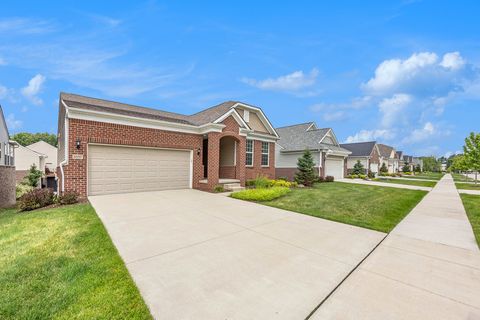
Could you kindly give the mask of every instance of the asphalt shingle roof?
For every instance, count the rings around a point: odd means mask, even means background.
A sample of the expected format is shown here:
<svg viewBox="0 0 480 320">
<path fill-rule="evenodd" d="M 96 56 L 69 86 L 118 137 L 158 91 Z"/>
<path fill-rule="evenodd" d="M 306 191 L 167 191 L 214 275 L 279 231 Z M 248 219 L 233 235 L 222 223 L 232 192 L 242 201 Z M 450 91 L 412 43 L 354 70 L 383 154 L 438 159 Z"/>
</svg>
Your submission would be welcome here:
<svg viewBox="0 0 480 320">
<path fill-rule="evenodd" d="M 116 102 L 107 100 L 88 97 L 67 93 L 61 93 L 60 97 L 68 106 L 72 107 L 96 111 L 100 111 L 143 118 L 193 125 L 201 125 L 213 122 L 224 114 L 238 102 L 236 101 L 228 101 L 206 109 L 192 115 L 187 115 L 155 109 Z"/>
<path fill-rule="evenodd" d="M 371 155 L 372 151 L 376 144 L 376 141 L 372 141 L 368 142 L 351 143 L 345 144 L 340 144 L 341 147 L 348 150 L 352 152 L 350 155 L 351 156 L 363 157 L 361 156 L 367 157 Z"/>
<path fill-rule="evenodd" d="M 390 158 L 391 154 L 392 151 L 394 150 L 393 147 L 386 145 L 382 144 L 378 144 L 379 151 L 381 156 L 385 158 Z"/>
<path fill-rule="evenodd" d="M 307 149 L 311 150 L 328 149 L 335 151 L 348 152 L 350 151 L 338 146 L 327 144 L 319 143 L 331 128 L 325 128 L 317 129 L 313 122 L 309 122 L 300 124 L 277 128 L 275 129 L 277 132 L 280 138 L 277 142 L 279 145 L 283 147 L 282 151 L 302 151 Z M 307 131 L 308 128 L 312 127 L 312 123 L 316 129 L 311 129 Z"/>
</svg>

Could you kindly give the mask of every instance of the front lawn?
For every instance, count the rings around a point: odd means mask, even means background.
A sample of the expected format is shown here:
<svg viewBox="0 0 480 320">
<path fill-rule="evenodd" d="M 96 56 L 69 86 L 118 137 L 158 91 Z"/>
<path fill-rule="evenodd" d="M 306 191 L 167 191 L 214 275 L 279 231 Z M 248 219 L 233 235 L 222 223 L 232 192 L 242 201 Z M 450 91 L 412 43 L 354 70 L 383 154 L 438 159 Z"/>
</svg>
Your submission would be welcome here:
<svg viewBox="0 0 480 320">
<path fill-rule="evenodd" d="M 125 266 L 112 243 L 103 225 L 89 203 L 34 211 L 26 213 L 18 213 L 14 210 L 0 210 L 0 319 L 148 319 L 152 318 Z"/>
<path fill-rule="evenodd" d="M 480 196 L 476 195 L 460 194 L 466 211 L 477 241 L 480 248 Z"/>
<path fill-rule="evenodd" d="M 454 173 L 452 173 L 452 176 L 455 182 L 474 182 L 474 179 L 473 179 L 462 174 Z"/>
<path fill-rule="evenodd" d="M 406 175 L 403 177 L 407 178 L 416 179 L 422 180 L 420 179 L 435 180 L 440 180 L 443 176 L 445 174 L 441 173 L 438 173 L 430 172 L 428 173 L 422 173 L 414 175 Z"/>
<path fill-rule="evenodd" d="M 274 200 L 260 203 L 271 206 L 331 220 L 385 232 L 391 231 L 415 206 L 427 192 L 414 190 L 389 188 L 336 182 L 316 184 L 313 188 L 303 188 L 293 189 L 291 193 Z"/>
<path fill-rule="evenodd" d="M 479 190 L 480 192 L 480 182 L 476 184 L 472 183 L 461 183 L 457 182 L 458 183 L 455 183 L 457 189 L 474 190 Z"/>
<path fill-rule="evenodd" d="M 398 184 L 409 185 L 427 187 L 434 187 L 437 183 L 433 181 L 423 181 L 419 179 L 417 180 L 404 180 L 398 179 L 380 178 L 376 178 L 378 179 L 374 179 L 374 181 L 389 183 Z"/>
</svg>

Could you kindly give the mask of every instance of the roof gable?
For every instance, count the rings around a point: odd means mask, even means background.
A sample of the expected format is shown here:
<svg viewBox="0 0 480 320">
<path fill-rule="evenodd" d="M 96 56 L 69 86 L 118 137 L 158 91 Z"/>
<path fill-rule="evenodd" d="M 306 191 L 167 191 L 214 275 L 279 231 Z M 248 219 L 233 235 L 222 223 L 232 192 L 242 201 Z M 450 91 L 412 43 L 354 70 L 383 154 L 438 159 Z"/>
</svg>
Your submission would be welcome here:
<svg viewBox="0 0 480 320">
<path fill-rule="evenodd" d="M 350 156 L 365 157 L 369 157 L 376 146 L 376 141 L 371 141 L 369 142 L 363 142 L 355 143 L 341 144 L 340 146 L 352 152 Z"/>
</svg>

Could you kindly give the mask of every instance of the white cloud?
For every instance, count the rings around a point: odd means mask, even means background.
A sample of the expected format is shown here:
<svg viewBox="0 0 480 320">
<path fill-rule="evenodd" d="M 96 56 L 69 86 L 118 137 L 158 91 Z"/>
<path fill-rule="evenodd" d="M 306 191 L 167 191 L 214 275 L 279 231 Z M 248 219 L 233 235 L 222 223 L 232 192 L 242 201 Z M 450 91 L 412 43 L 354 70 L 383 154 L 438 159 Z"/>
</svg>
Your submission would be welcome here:
<svg viewBox="0 0 480 320">
<path fill-rule="evenodd" d="M 335 112 L 327 112 L 322 115 L 323 120 L 328 122 L 333 121 L 337 121 L 341 120 L 346 119 L 347 115 L 344 111 L 337 111 Z"/>
<path fill-rule="evenodd" d="M 39 20 L 24 18 L 9 18 L 5 19 L 0 19 L 0 34 L 4 33 L 8 35 L 23 34 L 42 34 L 51 32 L 55 31 L 55 27 L 53 25 L 50 21 L 43 20 Z"/>
<path fill-rule="evenodd" d="M 3 99 L 7 97 L 8 93 L 8 89 L 4 86 L 0 85 L 0 99 Z"/>
<path fill-rule="evenodd" d="M 446 53 L 440 61 L 436 53 L 428 52 L 414 53 L 408 58 L 404 60 L 400 59 L 392 59 L 383 61 L 376 69 L 374 77 L 362 85 L 363 90 L 370 95 L 382 96 L 389 95 L 401 92 L 413 95 L 417 97 L 430 97 L 434 96 L 438 97 L 445 96 L 452 92 L 463 92 L 469 84 L 478 74 L 471 65 L 467 64 L 466 60 L 457 52 Z"/>
<path fill-rule="evenodd" d="M 355 134 L 355 135 L 347 137 L 346 141 L 344 142 L 348 143 L 361 142 L 377 140 L 389 140 L 394 138 L 395 134 L 392 132 L 388 130 L 384 129 L 380 129 L 376 130 L 362 130 Z"/>
<path fill-rule="evenodd" d="M 437 128 L 434 124 L 430 122 L 426 122 L 423 126 L 422 128 L 417 129 L 413 130 L 409 136 L 404 139 L 403 138 L 403 143 L 415 143 L 419 142 L 424 141 L 431 138 L 433 136 L 435 136 L 440 133 Z"/>
<path fill-rule="evenodd" d="M 43 75 L 39 74 L 38 74 L 31 79 L 30 78 L 28 85 L 21 90 L 22 94 L 27 98 L 33 103 L 36 105 L 40 105 L 44 102 L 37 96 L 41 91 L 44 83 L 46 79 Z"/>
<path fill-rule="evenodd" d="M 18 129 L 22 127 L 23 123 L 22 121 L 16 119 L 14 114 L 10 114 L 6 117 L 5 121 L 6 119 L 7 126 L 11 132 L 12 131 Z"/>
<path fill-rule="evenodd" d="M 242 81 L 247 84 L 258 88 L 264 90 L 287 91 L 295 91 L 307 87 L 311 86 L 316 83 L 316 79 L 319 73 L 318 69 L 314 68 L 307 75 L 302 71 L 296 71 L 292 73 L 276 78 L 268 78 L 263 80 L 259 80 L 248 78 L 243 78 Z"/>
<path fill-rule="evenodd" d="M 404 122 L 399 120 L 403 118 L 403 112 L 407 106 L 411 103 L 412 99 L 411 95 L 403 94 L 395 94 L 390 98 L 384 98 L 379 104 L 379 109 L 382 114 L 381 126 L 385 127 L 389 127 L 397 123 Z"/>
<path fill-rule="evenodd" d="M 462 69 L 466 62 L 461 56 L 459 52 L 452 52 L 450 53 L 446 53 L 443 57 L 442 62 L 441 60 L 440 64 L 442 67 L 454 70 Z"/>
</svg>

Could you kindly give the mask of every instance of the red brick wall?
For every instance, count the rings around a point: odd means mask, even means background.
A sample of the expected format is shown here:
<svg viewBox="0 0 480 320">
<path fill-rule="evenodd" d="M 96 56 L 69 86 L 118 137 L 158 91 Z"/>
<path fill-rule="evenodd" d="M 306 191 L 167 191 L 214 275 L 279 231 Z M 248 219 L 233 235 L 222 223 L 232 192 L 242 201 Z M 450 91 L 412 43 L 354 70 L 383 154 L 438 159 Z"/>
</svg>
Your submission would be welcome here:
<svg viewBox="0 0 480 320">
<path fill-rule="evenodd" d="M 199 182 L 203 177 L 202 152 L 203 135 L 199 135 L 122 125 L 75 119 L 69 119 L 69 139 L 68 143 L 69 153 L 68 165 L 64 166 L 65 184 L 65 191 L 76 191 L 84 198 L 87 194 L 87 166 L 88 152 L 87 147 L 88 143 L 94 143 L 120 145 L 125 145 L 193 150 L 193 188 L 210 191 L 217 185 L 220 174 L 219 160 L 220 154 L 220 138 L 230 136 L 237 140 L 237 165 L 234 169 L 234 175 L 244 185 L 246 178 L 251 179 L 260 174 L 273 178 L 275 174 L 274 162 L 275 144 L 270 142 L 270 152 L 269 167 L 261 167 L 261 141 L 255 141 L 254 167 L 245 169 L 245 137 L 239 135 L 239 125 L 231 116 L 223 121 L 225 127 L 221 133 L 216 132 L 208 134 L 208 184 L 200 184 Z M 61 176 L 60 169 L 56 168 L 59 179 L 59 189 L 61 192 Z M 73 154 L 83 155 L 83 159 L 72 159 Z M 77 139 L 81 141 L 80 149 L 75 148 Z"/>
<path fill-rule="evenodd" d="M 270 178 L 275 178 L 275 143 L 269 143 L 269 167 L 261 167 L 261 141 L 254 140 L 254 154 L 253 167 L 246 167 L 246 180 L 254 179 L 258 176 L 266 176 Z M 244 159 L 245 157 L 245 149 L 244 151 Z"/>
<path fill-rule="evenodd" d="M 236 166 L 221 166 L 219 169 L 219 178 L 225 178 L 232 179 L 236 179 Z"/>
<path fill-rule="evenodd" d="M 290 181 L 294 181 L 294 177 L 297 170 L 297 168 L 276 168 L 275 171 L 275 176 L 277 179 L 281 177 L 288 177 L 286 178 Z"/>
<path fill-rule="evenodd" d="M 199 135 L 173 132 L 153 129 L 98 122 L 74 119 L 70 119 L 69 124 L 69 156 L 68 165 L 64 166 L 65 182 L 65 191 L 75 190 L 82 196 L 87 196 L 87 143 L 96 143 L 120 145 L 129 145 L 164 148 L 172 148 L 193 150 L 193 188 L 199 188 L 198 181 L 203 177 L 202 154 L 201 156 L 203 136 Z M 84 159 L 80 160 L 72 159 L 72 154 L 82 154 Z M 80 138 L 81 144 L 80 149 L 76 149 L 76 140 Z M 60 170 L 57 170 L 59 178 L 61 177 Z M 200 155 L 197 155 L 197 150 L 200 150 Z M 59 180 L 59 186 L 61 189 L 61 180 Z"/>
</svg>

